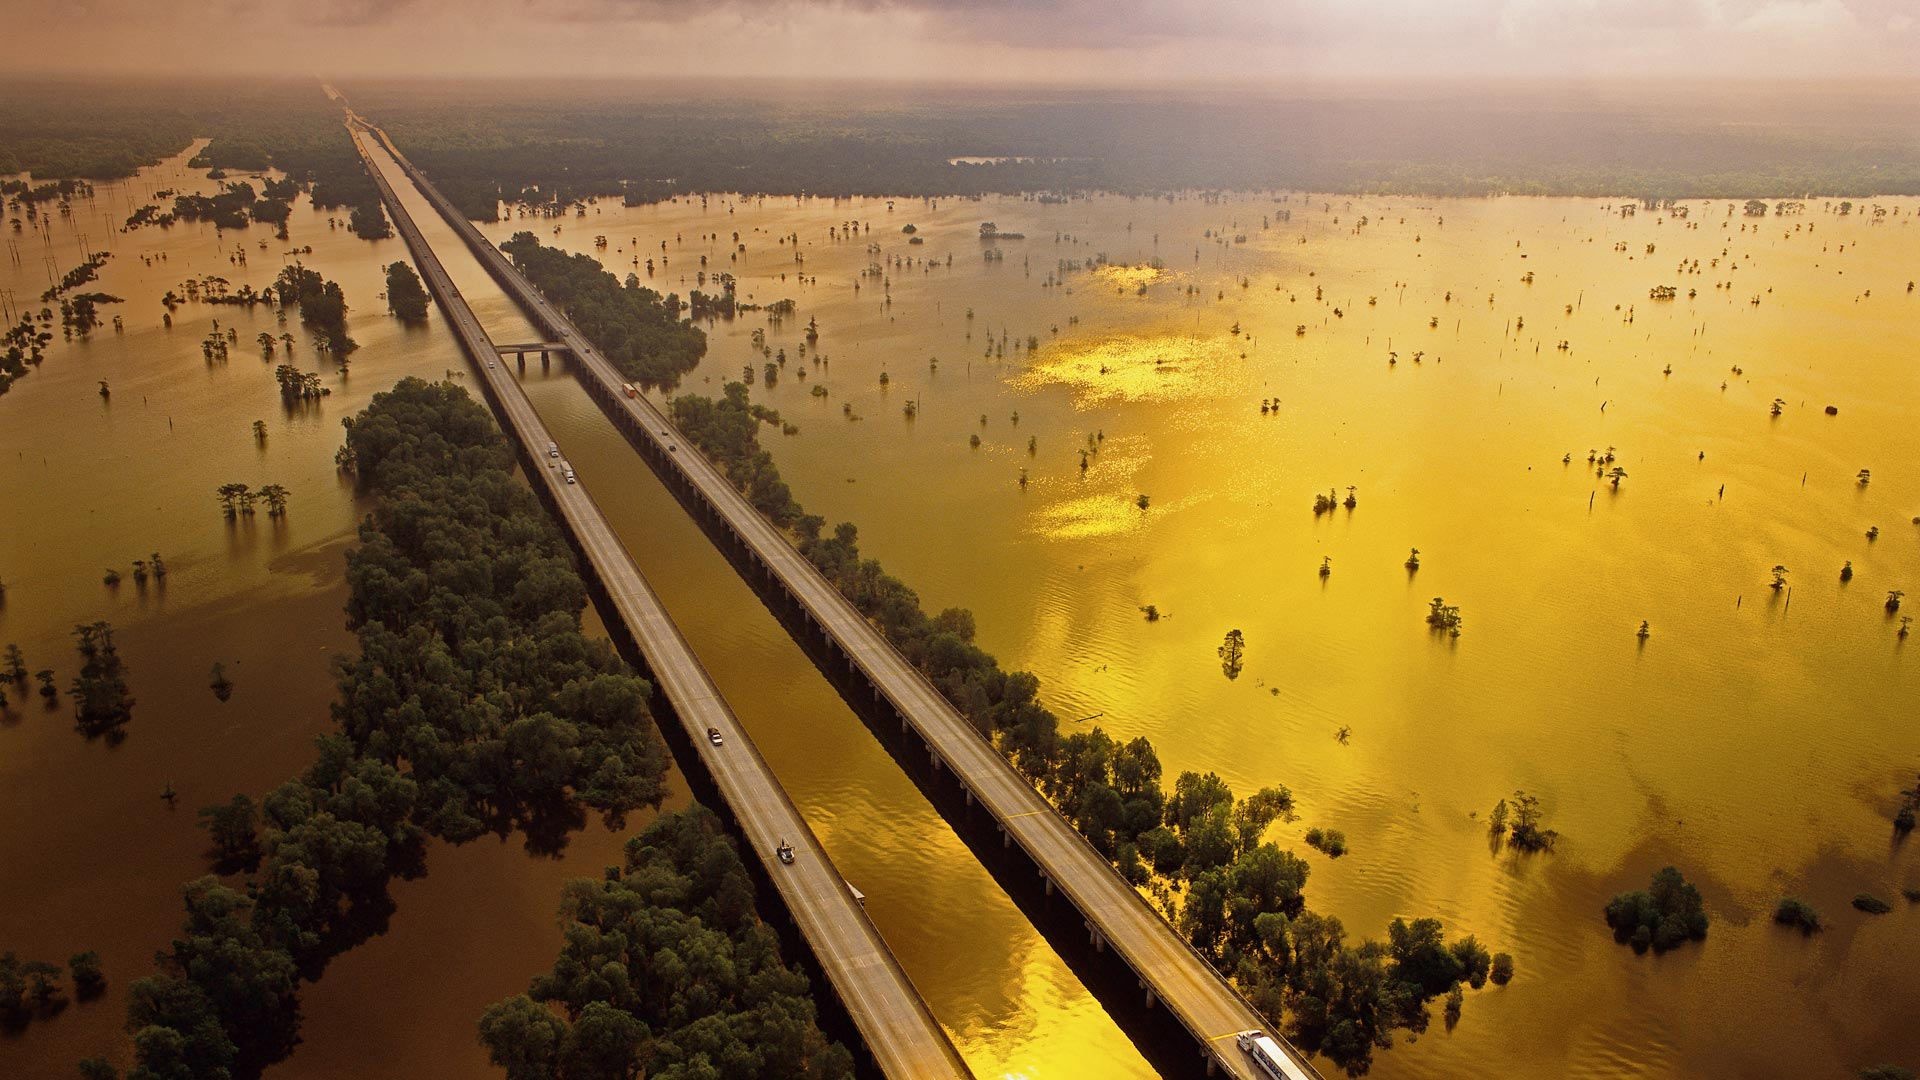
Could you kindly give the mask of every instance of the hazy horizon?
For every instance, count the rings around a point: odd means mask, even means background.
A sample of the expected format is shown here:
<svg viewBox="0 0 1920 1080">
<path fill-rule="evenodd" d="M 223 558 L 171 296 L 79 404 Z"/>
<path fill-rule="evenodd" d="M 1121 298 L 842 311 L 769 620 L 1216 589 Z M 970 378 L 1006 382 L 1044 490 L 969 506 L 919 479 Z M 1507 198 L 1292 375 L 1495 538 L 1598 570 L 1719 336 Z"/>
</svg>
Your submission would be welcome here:
<svg viewBox="0 0 1920 1080">
<path fill-rule="evenodd" d="M 312 74 L 334 77 L 539 77 L 558 69 L 570 77 L 700 79 L 719 89 L 739 79 L 886 80 L 984 85 L 1130 86 L 1306 80 L 1493 78 L 1570 80 L 1668 78 L 1751 79 L 1908 78 L 1920 67 L 1920 7 L 1907 0 L 1224 0 L 1199 11 L 1150 0 L 987 0 L 724 0 L 696 6 L 649 0 L 349 0 L 216 2 L 187 13 L 121 0 L 74 5 L 47 0 L 22 0 L 12 23 L 39 31 L 35 50 L 17 61 L 16 74 L 231 76 Z M 222 54 L 209 44 L 210 29 L 239 25 L 289 33 L 290 44 Z"/>
</svg>

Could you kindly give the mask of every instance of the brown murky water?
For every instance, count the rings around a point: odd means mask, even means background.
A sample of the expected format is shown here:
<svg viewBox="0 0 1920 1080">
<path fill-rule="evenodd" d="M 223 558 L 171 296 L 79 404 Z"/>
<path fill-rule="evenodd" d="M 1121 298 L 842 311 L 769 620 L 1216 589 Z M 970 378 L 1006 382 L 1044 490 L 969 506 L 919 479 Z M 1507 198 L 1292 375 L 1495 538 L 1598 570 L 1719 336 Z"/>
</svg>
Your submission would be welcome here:
<svg viewBox="0 0 1920 1080">
<path fill-rule="evenodd" d="M 63 687 L 74 666 L 70 627 L 100 617 L 114 623 L 138 702 L 124 744 L 88 743 L 73 731 L 67 704 L 45 710 L 36 694 L 0 719 L 0 947 L 56 961 L 88 947 L 102 952 L 111 992 L 0 1040 L 0 1076 L 68 1076 L 75 1059 L 103 1051 L 124 1058 L 124 991 L 179 925 L 178 886 L 205 871 L 194 809 L 243 790 L 257 796 L 307 764 L 313 737 L 328 728 L 332 657 L 352 643 L 342 624 L 343 556 L 362 508 L 331 462 L 343 418 L 404 375 L 435 377 L 466 362 L 439 327 L 406 328 L 383 312 L 383 265 L 406 256 L 400 241 L 361 242 L 300 200 L 284 244 L 259 227 L 221 236 L 203 224 L 119 233 L 116 225 L 158 189 L 205 190 L 213 185 L 183 164 L 191 152 L 125 183 L 103 186 L 47 231 L 9 234 L 19 255 L 0 283 L 36 310 L 50 258 L 57 274 L 80 260 L 81 240 L 114 253 L 93 288 L 122 296 L 123 334 L 103 325 L 89 340 L 55 344 L 47 361 L 0 400 L 0 496 L 15 512 L 0 538 L 0 571 L 7 585 L 0 639 L 20 644 L 31 668 L 54 667 Z M 400 1075 L 441 1068 L 468 1075 L 484 1065 L 471 1036 L 477 1012 L 550 962 L 559 937 L 552 915 L 560 881 L 615 860 L 622 838 L 596 826 L 577 836 L 563 860 L 532 860 L 516 845 L 487 841 L 433 852 L 429 878 L 395 886 L 400 910 L 389 933 L 343 959 L 306 996 L 308 1045 L 299 1057 L 329 1071 Z M 317 355 L 296 317 L 282 327 L 269 311 L 189 304 L 164 329 L 159 295 L 187 278 L 213 274 L 264 287 L 293 245 L 314 247 L 302 259 L 346 288 L 357 351 L 345 376 Z M 262 330 L 295 334 L 297 363 L 323 372 L 333 393 L 317 405 L 288 410 L 252 339 Z M 211 492 L 228 481 L 284 484 L 292 494 L 288 517 L 226 523 Z M 240 332 L 226 363 L 207 363 L 199 347 L 215 318 Z M 129 562 L 158 549 L 170 568 L 165 583 L 134 584 Z M 236 684 L 231 701 L 218 703 L 206 685 L 215 660 Z M 108 566 L 128 576 L 116 590 L 100 583 Z M 171 783 L 180 799 L 171 811 L 159 795 Z M 269 425 L 264 445 L 251 435 L 255 418 Z M 247 266 L 229 260 L 243 246 Z"/>
<path fill-rule="evenodd" d="M 688 388 L 707 392 L 765 362 L 748 344 L 756 326 L 790 358 L 765 399 L 802 430 L 768 442 L 809 509 L 860 523 L 864 545 L 935 606 L 971 606 L 988 649 L 1041 675 L 1055 711 L 1154 739 L 1169 769 L 1214 769 L 1240 788 L 1285 782 L 1301 804 L 1283 842 L 1316 824 L 1345 830 L 1353 853 L 1314 861 L 1311 903 L 1374 935 L 1395 915 L 1437 914 L 1518 960 L 1512 986 L 1471 996 L 1462 1025 L 1379 1055 L 1376 1076 L 1836 1076 L 1873 1061 L 1920 1062 L 1917 910 L 1896 896 L 1920 871 L 1887 827 L 1896 792 L 1920 769 L 1913 660 L 1881 606 L 1886 590 L 1920 583 L 1917 309 L 1911 199 L 1896 214 L 1746 219 L 1697 202 L 1688 224 L 1645 212 L 1624 221 L 1591 200 L 1318 200 L 1224 200 L 728 202 L 596 208 L 583 220 L 501 223 L 603 258 L 618 271 L 669 246 L 653 283 L 686 294 L 702 255 L 740 276 L 742 297 L 798 300 L 799 320 L 722 323 Z M 0 1040 L 0 1071 L 46 1072 L 118 1039 L 123 989 L 176 924 L 175 887 L 200 869 L 191 808 L 289 775 L 325 722 L 328 657 L 343 647 L 339 556 L 359 509 L 330 464 L 339 420 L 398 377 L 463 366 L 439 324 L 409 332 L 381 312 L 379 267 L 405 251 L 336 232 L 301 202 L 293 236 L 347 291 L 360 352 L 319 409 L 289 416 L 247 340 L 273 316 L 191 305 L 163 332 L 156 297 L 191 271 L 262 283 L 279 269 L 278 242 L 234 268 L 210 228 L 118 234 L 98 288 L 128 297 L 125 333 L 62 346 L 0 402 L 0 495 L 21 511 L 0 537 L 0 636 L 68 676 L 71 624 L 105 616 L 119 627 L 140 702 L 123 746 L 88 744 L 33 700 L 0 730 L 1 874 L 0 946 L 47 957 L 101 948 L 117 993 Z M 980 1076 L 1144 1076 L 1140 1059 L 561 369 L 527 374 L 534 400 Z M 551 960 L 557 882 L 612 860 L 620 838 L 594 827 L 554 862 L 490 841 L 432 853 L 428 878 L 398 886 L 391 932 L 346 955 L 305 995 L 307 1043 L 276 1075 L 471 1075 L 482 1070 L 472 1018 Z M 1598 907 L 1669 861 L 1700 883 L 1716 921 L 1708 942 L 1654 959 L 1612 944 Z M 1477 817 L 1517 786 L 1541 795 L 1563 843 L 1550 857 L 1493 854 Z M 152 188 L 184 184 L 178 162 L 101 194 L 51 231 L 60 270 Z M 289 521 L 229 531 L 210 494 L 229 478 L 293 489 Z M 525 327 L 423 213 L 419 215 L 497 336 Z M 101 570 L 159 548 L 173 570 L 165 590 L 101 587 Z M 1809 941 L 1769 925 L 1774 899 L 1806 896 L 1833 926 Z M 42 239 L 27 232 L 1 287 L 38 295 Z M 215 313 L 241 328 L 232 360 L 209 369 L 197 344 Z M 1434 594 L 1465 609 L 1458 641 L 1432 638 L 1420 618 Z M 1230 627 L 1247 635 L 1246 671 L 1226 680 L 1213 651 Z M 1628 475 L 1616 492 L 1594 478 L 1585 452 L 1612 445 Z M 1351 484 L 1359 506 L 1315 518 L 1313 493 Z M 819 317 L 824 365 L 796 357 L 806 317 Z M 204 687 L 215 658 L 239 685 L 223 706 Z M 1895 901 L 1877 920 L 1846 907 L 1863 890 Z M 1764 588 L 1773 563 L 1791 567 L 1791 600 Z M 873 223 L 855 242 L 827 239 L 848 218 Z M 981 243 L 982 219 L 1027 238 Z M 184 796 L 173 813 L 156 796 L 169 780 Z M 1119 267 L 1059 271 L 1103 253 Z M 1084 476 L 1077 450 L 1104 432 Z"/>
</svg>

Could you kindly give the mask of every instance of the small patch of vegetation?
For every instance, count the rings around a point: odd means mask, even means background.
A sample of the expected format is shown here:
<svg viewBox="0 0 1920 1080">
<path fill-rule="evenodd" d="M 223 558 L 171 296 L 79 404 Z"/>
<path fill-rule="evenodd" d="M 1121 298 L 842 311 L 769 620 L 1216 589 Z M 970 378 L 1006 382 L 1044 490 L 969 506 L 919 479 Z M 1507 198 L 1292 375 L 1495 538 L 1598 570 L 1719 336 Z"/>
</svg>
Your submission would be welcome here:
<svg viewBox="0 0 1920 1080">
<path fill-rule="evenodd" d="M 1304 836 L 1304 842 L 1313 848 L 1333 858 L 1339 858 L 1348 852 L 1346 837 L 1343 832 L 1338 830 L 1315 827 L 1307 830 Z"/>
<path fill-rule="evenodd" d="M 1664 952 L 1691 940 L 1705 940 L 1709 923 L 1700 894 L 1675 867 L 1668 866 L 1655 873 L 1649 889 L 1617 894 L 1605 907 L 1605 917 L 1618 942 L 1631 945 L 1636 952 L 1643 952 L 1650 947 L 1656 952 Z"/>
<path fill-rule="evenodd" d="M 1811 906 L 1796 898 L 1788 897 L 1780 900 L 1772 917 L 1776 923 L 1797 929 L 1804 935 L 1810 935 L 1823 929 L 1821 920 L 1817 912 Z"/>
<path fill-rule="evenodd" d="M 410 265 L 403 261 L 397 261 L 386 267 L 386 288 L 389 307 L 392 313 L 404 321 L 413 322 L 425 321 L 427 315 L 430 298 L 418 275 Z"/>
<path fill-rule="evenodd" d="M 1862 893 L 1856 895 L 1851 902 L 1853 907 L 1865 913 L 1876 915 L 1888 914 L 1891 910 L 1891 905 L 1885 901 L 1869 893 Z"/>
<path fill-rule="evenodd" d="M 127 687 L 125 666 L 114 643 L 112 627 L 103 620 L 91 624 L 76 626 L 73 631 L 81 664 L 80 673 L 72 680 L 70 691 L 74 704 L 77 729 L 89 738 L 104 736 L 116 743 L 123 735 L 123 727 L 131 719 L 131 710 L 135 702 Z"/>
<path fill-rule="evenodd" d="M 359 346 L 347 334 L 345 321 L 347 306 L 342 289 L 336 282 L 326 280 L 321 274 L 296 263 L 283 269 L 272 287 L 281 306 L 298 305 L 302 323 L 318 336 L 321 349 L 332 354 L 343 365 L 347 356 Z"/>
<path fill-rule="evenodd" d="M 1489 830 L 1496 837 L 1504 836 L 1507 844 L 1518 850 L 1529 852 L 1551 851 L 1559 838 L 1557 831 L 1542 826 L 1543 813 L 1538 797 L 1516 789 L 1511 805 L 1504 798 L 1496 804 L 1489 816 Z"/>
</svg>

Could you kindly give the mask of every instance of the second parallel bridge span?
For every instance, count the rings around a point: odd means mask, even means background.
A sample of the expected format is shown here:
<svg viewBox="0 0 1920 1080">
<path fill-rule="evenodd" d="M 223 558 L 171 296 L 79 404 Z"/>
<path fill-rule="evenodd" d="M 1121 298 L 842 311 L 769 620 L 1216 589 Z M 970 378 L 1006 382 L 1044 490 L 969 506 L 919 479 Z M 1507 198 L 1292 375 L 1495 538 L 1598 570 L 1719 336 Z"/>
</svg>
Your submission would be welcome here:
<svg viewBox="0 0 1920 1080">
<path fill-rule="evenodd" d="M 722 472 L 680 435 L 665 414 L 645 396 L 624 394 L 625 378 L 395 146 L 383 130 L 369 126 L 395 161 L 540 332 L 564 343 L 587 387 L 646 451 L 652 465 L 693 493 L 767 578 L 818 628 L 849 667 L 925 743 L 936 768 L 952 773 L 970 804 L 985 808 L 1006 844 L 1023 852 L 1044 881 L 1047 894 L 1063 896 L 1083 919 L 1095 948 L 1117 956 L 1136 979 L 1148 1009 L 1166 1009 L 1196 1050 L 1176 1071 L 1264 1080 L 1264 1072 L 1235 1045 L 1234 1034 L 1265 1025 L 1258 1012 L 993 748 L 931 683 L 738 491 Z M 1284 1040 L 1282 1046 L 1300 1074 L 1314 1078 L 1321 1074 Z"/>
<path fill-rule="evenodd" d="M 706 775 L 712 780 L 766 877 L 770 879 L 833 993 L 858 1032 L 867 1055 L 884 1075 L 899 1080 L 970 1080 L 972 1074 L 723 698 L 583 485 L 566 481 L 548 451 L 550 437 L 514 375 L 495 363 L 496 348 L 361 142 L 361 128 L 350 122 L 354 141 L 422 275 L 478 372 L 491 402 L 521 450 L 531 484 L 556 517 L 613 610 L 608 629 L 624 634 L 645 657 L 650 675 L 664 693 Z M 798 855 L 790 866 L 772 856 L 782 839 L 796 847 Z M 721 731 L 724 746 L 711 745 L 707 730 Z"/>
</svg>

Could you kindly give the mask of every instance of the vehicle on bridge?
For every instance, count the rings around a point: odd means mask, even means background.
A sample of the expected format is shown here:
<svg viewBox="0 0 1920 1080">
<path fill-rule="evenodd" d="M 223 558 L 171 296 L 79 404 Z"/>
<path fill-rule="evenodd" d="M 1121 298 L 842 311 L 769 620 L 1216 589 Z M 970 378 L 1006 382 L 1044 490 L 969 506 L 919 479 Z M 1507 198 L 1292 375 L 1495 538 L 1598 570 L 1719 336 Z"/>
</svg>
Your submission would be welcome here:
<svg viewBox="0 0 1920 1080">
<path fill-rule="evenodd" d="M 576 474 L 569 462 L 562 460 L 559 464 L 566 484 L 577 484 Z"/>
<path fill-rule="evenodd" d="M 1277 1080 L 1318 1080 L 1313 1075 L 1299 1067 L 1275 1039 L 1258 1029 L 1236 1033 L 1236 1044 L 1269 1076 Z"/>
<path fill-rule="evenodd" d="M 724 745 L 722 733 L 718 729 L 713 727 L 709 727 L 706 732 L 709 742 L 714 746 L 719 747 Z"/>
<path fill-rule="evenodd" d="M 550 458 L 558 459 L 561 455 L 556 442 L 549 441 L 547 445 L 548 454 Z"/>
<path fill-rule="evenodd" d="M 776 855 L 783 864 L 792 865 L 795 860 L 795 849 L 782 838 L 776 849 Z"/>
<path fill-rule="evenodd" d="M 634 383 L 630 382 L 623 383 L 623 389 L 626 396 L 630 398 L 638 398 L 639 392 Z"/>
</svg>

